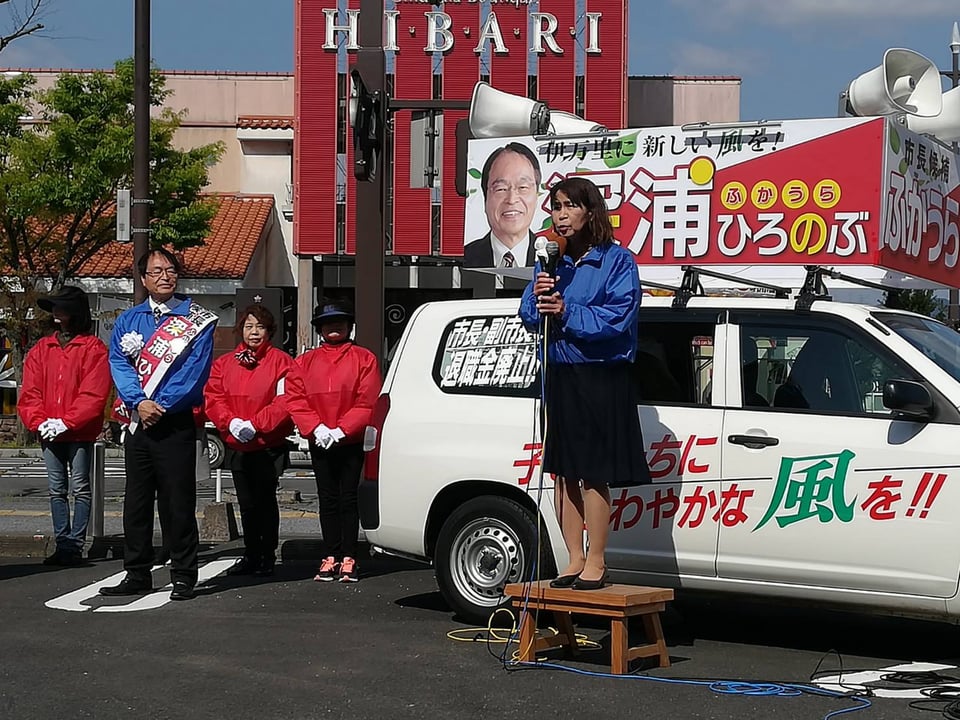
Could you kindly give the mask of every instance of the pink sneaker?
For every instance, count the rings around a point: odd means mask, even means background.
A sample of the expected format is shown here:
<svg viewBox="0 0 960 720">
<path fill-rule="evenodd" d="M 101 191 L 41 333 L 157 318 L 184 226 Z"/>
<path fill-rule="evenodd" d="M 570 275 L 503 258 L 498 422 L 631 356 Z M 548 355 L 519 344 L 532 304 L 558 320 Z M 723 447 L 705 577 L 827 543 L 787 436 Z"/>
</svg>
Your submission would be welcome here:
<svg viewBox="0 0 960 720">
<path fill-rule="evenodd" d="M 358 582 L 358 574 L 355 559 L 345 556 L 340 566 L 340 576 L 339 581 L 342 583 L 354 583 Z"/>
<path fill-rule="evenodd" d="M 321 582 L 330 582 L 334 580 L 339 565 L 333 556 L 327 556 L 322 562 L 314 579 L 314 581 Z"/>
</svg>

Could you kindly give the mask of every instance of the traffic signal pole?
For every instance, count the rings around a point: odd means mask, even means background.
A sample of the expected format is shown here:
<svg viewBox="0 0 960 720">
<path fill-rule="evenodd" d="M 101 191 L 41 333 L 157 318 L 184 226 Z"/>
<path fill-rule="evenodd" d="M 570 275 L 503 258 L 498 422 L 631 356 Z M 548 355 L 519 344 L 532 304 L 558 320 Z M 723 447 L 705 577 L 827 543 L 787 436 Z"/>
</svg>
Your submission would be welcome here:
<svg viewBox="0 0 960 720">
<path fill-rule="evenodd" d="M 390 153 L 380 147 L 375 172 L 368 182 L 356 182 L 356 240 L 355 281 L 356 337 L 358 344 L 373 352 L 383 368 L 384 351 L 384 290 L 385 220 L 385 179 L 392 168 Z M 360 0 L 360 12 L 358 23 L 359 50 L 357 54 L 356 67 L 371 94 L 380 91 L 380 98 L 386 98 L 386 68 L 383 35 L 384 0 Z M 380 114 L 381 119 L 388 117 L 385 111 Z M 388 132 L 385 126 L 380 132 Z"/>
</svg>

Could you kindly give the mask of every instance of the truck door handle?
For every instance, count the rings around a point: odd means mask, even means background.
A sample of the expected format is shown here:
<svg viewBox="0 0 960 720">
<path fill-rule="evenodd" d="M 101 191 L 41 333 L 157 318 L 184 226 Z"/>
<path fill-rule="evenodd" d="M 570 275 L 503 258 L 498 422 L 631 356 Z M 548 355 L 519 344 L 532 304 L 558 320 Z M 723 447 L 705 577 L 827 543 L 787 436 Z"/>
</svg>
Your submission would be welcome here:
<svg viewBox="0 0 960 720">
<path fill-rule="evenodd" d="M 730 435 L 727 442 L 744 446 L 751 449 L 762 449 L 765 447 L 775 446 L 779 444 L 779 439 L 774 437 L 750 435 Z"/>
</svg>

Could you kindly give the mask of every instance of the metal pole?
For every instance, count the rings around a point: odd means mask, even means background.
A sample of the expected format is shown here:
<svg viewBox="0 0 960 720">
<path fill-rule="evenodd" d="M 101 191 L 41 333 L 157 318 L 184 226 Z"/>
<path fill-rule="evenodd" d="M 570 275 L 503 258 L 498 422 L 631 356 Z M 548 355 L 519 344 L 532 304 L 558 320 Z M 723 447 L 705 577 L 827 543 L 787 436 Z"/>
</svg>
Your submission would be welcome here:
<svg viewBox="0 0 960 720">
<path fill-rule="evenodd" d="M 91 470 L 91 513 L 89 525 L 91 532 L 91 537 L 95 539 L 104 537 L 105 485 L 105 444 L 101 442 L 95 442 Z"/>
<path fill-rule="evenodd" d="M 356 219 L 356 297 L 357 343 L 373 352 L 382 365 L 384 353 L 384 297 L 385 179 L 392 170 L 390 143 L 385 142 L 379 154 L 375 176 L 370 182 L 358 182 L 355 205 Z M 382 45 L 384 0 L 360 0 L 360 12 L 358 32 L 360 48 L 357 55 L 356 65 L 370 93 L 380 90 L 385 104 L 386 77 L 385 52 Z M 385 140 L 390 128 L 384 128 Z M 386 118 L 389 113 L 383 112 L 382 117 Z"/>
<path fill-rule="evenodd" d="M 216 502 L 219 503 L 223 502 L 222 491 L 222 469 L 217 467 L 216 474 Z"/>
<path fill-rule="evenodd" d="M 952 56 L 952 69 L 950 75 L 953 89 L 960 86 L 960 29 L 957 22 L 954 22 L 951 35 L 950 49 Z M 956 328 L 960 322 L 960 291 L 956 288 L 949 289 L 948 306 L 948 317 L 952 326 Z M 957 142 L 953 142 L 954 155 L 956 156 L 958 148 Z"/>
<path fill-rule="evenodd" d="M 133 253 L 133 275 L 134 301 L 139 304 L 146 299 L 146 292 L 137 269 L 137 262 L 149 249 L 150 199 L 150 70 L 151 63 L 150 50 L 150 0 L 136 0 L 135 9 L 134 86 L 134 148 L 133 193 L 131 212 L 131 226 Z"/>
</svg>

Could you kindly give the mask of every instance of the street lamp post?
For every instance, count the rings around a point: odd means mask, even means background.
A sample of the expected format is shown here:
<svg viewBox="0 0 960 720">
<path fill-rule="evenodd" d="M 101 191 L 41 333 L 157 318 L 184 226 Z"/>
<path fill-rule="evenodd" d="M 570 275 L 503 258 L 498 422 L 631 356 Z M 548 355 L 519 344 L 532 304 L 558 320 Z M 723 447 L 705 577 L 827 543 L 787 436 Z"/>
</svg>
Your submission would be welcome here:
<svg viewBox="0 0 960 720">
<path fill-rule="evenodd" d="M 950 47 L 952 58 L 952 69 L 948 71 L 940 71 L 941 75 L 950 78 L 954 89 L 960 86 L 960 27 L 955 21 L 952 28 Z M 960 325 L 960 290 L 954 287 L 949 290 L 948 311 L 948 317 L 954 327 Z M 953 148 L 955 155 L 958 150 L 958 144 L 954 141 Z"/>
</svg>

